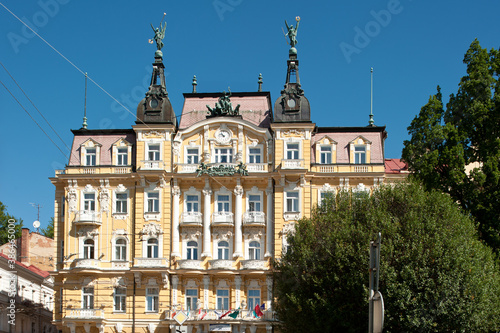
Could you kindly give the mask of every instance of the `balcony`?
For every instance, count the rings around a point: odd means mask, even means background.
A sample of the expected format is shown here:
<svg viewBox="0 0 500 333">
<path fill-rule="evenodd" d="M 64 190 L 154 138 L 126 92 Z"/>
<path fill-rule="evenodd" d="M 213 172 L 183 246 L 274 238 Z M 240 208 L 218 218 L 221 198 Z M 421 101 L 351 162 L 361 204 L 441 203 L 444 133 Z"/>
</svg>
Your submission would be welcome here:
<svg viewBox="0 0 500 333">
<path fill-rule="evenodd" d="M 198 212 L 183 212 L 181 215 L 181 223 L 180 221 L 181 226 L 202 226 L 202 213 Z"/>
<path fill-rule="evenodd" d="M 234 270 L 235 268 L 233 266 L 234 261 L 232 260 L 222 260 L 218 259 L 220 260 L 213 260 L 209 261 L 210 265 L 210 269 L 229 270 Z"/>
<path fill-rule="evenodd" d="M 153 268 L 156 267 L 166 267 L 166 265 L 165 258 L 135 258 L 135 267 Z"/>
<path fill-rule="evenodd" d="M 73 221 L 74 224 L 81 225 L 101 225 L 102 223 L 101 216 L 100 212 L 90 211 L 83 211 L 85 210 L 76 212 L 75 217 Z"/>
<path fill-rule="evenodd" d="M 264 226 L 266 221 L 265 214 L 264 212 L 250 211 L 248 211 L 244 213 L 243 220 L 243 225 L 248 226 Z"/>
<path fill-rule="evenodd" d="M 119 270 L 128 270 L 129 268 L 129 261 L 112 261 L 112 269 Z"/>
<path fill-rule="evenodd" d="M 248 172 L 267 172 L 267 164 L 265 163 L 250 163 L 246 165 L 247 167 Z"/>
<path fill-rule="evenodd" d="M 304 167 L 304 160 L 302 159 L 283 159 L 282 162 L 282 169 L 303 169 Z"/>
<path fill-rule="evenodd" d="M 234 224 L 234 214 L 231 212 L 216 212 L 212 214 L 212 225 L 217 226 L 233 226 Z"/>
<path fill-rule="evenodd" d="M 103 319 L 104 317 L 104 310 L 102 309 L 79 309 L 67 308 L 66 310 L 66 314 L 65 319 L 70 319 L 68 318 L 75 319 Z"/>
<path fill-rule="evenodd" d="M 265 260 L 244 260 L 242 261 L 241 262 L 241 269 L 244 270 L 265 270 L 267 261 Z"/>
<path fill-rule="evenodd" d="M 317 168 L 318 172 L 323 173 L 334 173 L 338 171 L 337 167 L 335 165 L 327 164 L 325 165 L 318 165 Z"/>
<path fill-rule="evenodd" d="M 238 314 L 236 318 L 232 318 L 227 315 L 222 318 L 216 312 L 224 314 L 227 310 L 202 309 L 200 315 L 198 310 L 183 310 L 188 317 L 186 322 L 193 321 L 214 321 L 218 323 L 222 321 L 245 320 L 251 320 L 252 322 L 265 321 L 272 321 L 276 320 L 275 316 L 275 312 L 270 310 L 262 310 L 263 316 L 255 318 L 253 314 L 253 309 L 240 309 Z M 178 311 L 176 310 L 164 310 L 165 318 L 172 318 Z"/>
<path fill-rule="evenodd" d="M 85 259 L 81 258 L 83 259 L 75 259 L 73 262 L 73 268 L 76 269 L 99 269 L 99 265 L 100 261 L 96 259 Z"/>
<path fill-rule="evenodd" d="M 164 165 L 163 161 L 157 160 L 151 160 L 153 161 L 148 160 L 146 161 L 140 161 L 143 163 L 142 170 L 162 170 L 164 169 Z"/>
<path fill-rule="evenodd" d="M 130 166 L 115 166 L 113 169 L 113 173 L 118 174 L 124 174 L 131 173 L 132 169 Z"/>
<path fill-rule="evenodd" d="M 198 260 L 178 260 L 177 262 L 179 265 L 179 269 L 186 269 L 199 270 L 203 269 L 202 265 L 202 261 Z"/>
<path fill-rule="evenodd" d="M 177 164 L 178 168 L 178 173 L 195 173 L 197 169 L 199 166 L 199 164 L 191 164 L 179 163 Z"/>
</svg>

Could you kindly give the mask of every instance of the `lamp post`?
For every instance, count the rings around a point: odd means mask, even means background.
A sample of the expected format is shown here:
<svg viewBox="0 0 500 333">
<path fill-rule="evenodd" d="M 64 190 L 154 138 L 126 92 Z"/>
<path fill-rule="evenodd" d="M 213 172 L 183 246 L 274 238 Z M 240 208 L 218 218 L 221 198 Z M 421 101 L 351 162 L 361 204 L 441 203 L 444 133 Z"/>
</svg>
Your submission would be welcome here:
<svg viewBox="0 0 500 333">
<path fill-rule="evenodd" d="M 380 255 L 381 237 L 381 233 L 378 233 L 377 242 L 370 241 L 370 253 L 369 276 L 369 333 L 381 333 L 383 328 L 384 310 L 384 305 L 382 295 L 379 291 L 379 277 Z"/>
</svg>

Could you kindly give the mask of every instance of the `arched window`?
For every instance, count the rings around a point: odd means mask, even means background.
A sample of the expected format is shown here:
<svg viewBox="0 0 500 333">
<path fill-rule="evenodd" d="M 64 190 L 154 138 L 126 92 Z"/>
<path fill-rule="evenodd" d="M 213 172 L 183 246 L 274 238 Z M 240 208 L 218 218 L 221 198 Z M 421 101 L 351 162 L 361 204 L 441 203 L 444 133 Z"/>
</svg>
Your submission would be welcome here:
<svg viewBox="0 0 500 333">
<path fill-rule="evenodd" d="M 261 250 L 260 247 L 260 243 L 256 241 L 253 241 L 249 243 L 249 259 L 252 260 L 260 260 L 261 256 L 260 255 Z"/>
<path fill-rule="evenodd" d="M 218 244 L 218 259 L 227 260 L 229 259 L 229 243 L 226 241 L 220 241 Z"/>
<path fill-rule="evenodd" d="M 158 258 L 158 239 L 154 238 L 150 238 L 147 242 L 147 258 Z"/>
<path fill-rule="evenodd" d="M 187 259 L 192 260 L 198 260 L 198 243 L 195 241 L 189 241 L 187 244 Z"/>
<path fill-rule="evenodd" d="M 92 239 L 86 239 L 84 242 L 83 249 L 84 255 L 84 259 L 94 259 L 94 240 Z"/>
<path fill-rule="evenodd" d="M 115 260 L 124 261 L 126 261 L 127 244 L 125 239 L 121 238 L 119 239 L 117 239 L 115 243 Z"/>
</svg>

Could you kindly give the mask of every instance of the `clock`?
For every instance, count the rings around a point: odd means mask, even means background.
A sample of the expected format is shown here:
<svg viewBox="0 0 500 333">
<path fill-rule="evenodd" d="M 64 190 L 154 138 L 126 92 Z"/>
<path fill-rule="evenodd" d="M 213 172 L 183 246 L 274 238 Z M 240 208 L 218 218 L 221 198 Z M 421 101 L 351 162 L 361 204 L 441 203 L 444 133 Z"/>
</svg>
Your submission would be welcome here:
<svg viewBox="0 0 500 333">
<path fill-rule="evenodd" d="M 152 108 L 156 108 L 159 104 L 158 100 L 157 100 L 153 98 L 153 99 L 150 100 L 150 105 Z"/>
<path fill-rule="evenodd" d="M 229 142 L 231 138 L 231 134 L 230 131 L 223 129 L 219 129 L 216 134 L 216 138 L 218 142 L 223 143 L 227 143 Z"/>
<path fill-rule="evenodd" d="M 296 103 L 295 99 L 291 98 L 289 100 L 288 98 L 287 104 L 289 108 L 295 108 L 296 104 Z"/>
</svg>

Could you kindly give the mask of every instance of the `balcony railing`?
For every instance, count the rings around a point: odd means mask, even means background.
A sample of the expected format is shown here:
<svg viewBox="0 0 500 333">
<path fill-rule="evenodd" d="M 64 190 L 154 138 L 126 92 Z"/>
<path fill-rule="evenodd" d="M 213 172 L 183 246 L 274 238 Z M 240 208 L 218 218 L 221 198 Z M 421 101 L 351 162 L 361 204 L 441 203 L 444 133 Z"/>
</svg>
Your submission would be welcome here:
<svg viewBox="0 0 500 333">
<path fill-rule="evenodd" d="M 234 214 L 231 212 L 216 212 L 212 214 L 212 224 L 215 225 L 228 225 L 232 226 L 234 223 Z"/>
<path fill-rule="evenodd" d="M 76 224 L 81 224 L 81 225 L 85 224 L 94 225 L 101 225 L 102 223 L 101 216 L 100 212 L 83 210 L 81 211 L 76 212 L 75 217 L 73 222 Z"/>
<path fill-rule="evenodd" d="M 164 267 L 166 266 L 165 262 L 165 258 L 135 258 L 136 263 L 135 267 L 143 267 L 147 268 L 154 267 Z"/>
<path fill-rule="evenodd" d="M 141 161 L 143 164 L 142 170 L 160 170 L 164 169 L 164 165 L 163 161 L 157 160 L 148 160 L 146 161 Z"/>
<path fill-rule="evenodd" d="M 210 265 L 210 269 L 215 269 L 230 270 L 234 270 L 235 268 L 233 266 L 234 261 L 232 260 L 224 260 L 220 259 L 218 260 L 213 260 L 209 261 Z"/>
<path fill-rule="evenodd" d="M 80 319 L 103 319 L 104 317 L 104 310 L 102 309 L 81 309 L 67 308 L 66 310 L 66 314 L 65 318 Z"/>
<path fill-rule="evenodd" d="M 179 265 L 179 269 L 194 269 L 199 270 L 203 269 L 202 266 L 202 261 L 198 260 L 189 260 L 185 259 L 187 260 L 179 260 L 177 261 Z"/>
<path fill-rule="evenodd" d="M 265 163 L 250 163 L 246 165 L 247 167 L 248 172 L 266 172 L 267 170 L 267 164 Z"/>
<path fill-rule="evenodd" d="M 304 167 L 304 160 L 302 159 L 283 159 L 282 162 L 282 169 L 303 169 Z"/>
<path fill-rule="evenodd" d="M 244 260 L 242 261 L 241 262 L 241 269 L 250 270 L 265 270 L 267 261 L 265 260 Z"/>
<path fill-rule="evenodd" d="M 80 258 L 82 259 L 76 259 L 73 261 L 74 265 L 73 269 L 74 268 L 83 269 L 98 269 L 100 261 L 96 259 L 86 259 Z"/>
<path fill-rule="evenodd" d="M 178 168 L 178 172 L 181 173 L 192 173 L 196 172 L 196 171 L 199 166 L 199 164 L 193 164 L 179 163 L 177 164 Z"/>
<path fill-rule="evenodd" d="M 112 261 L 112 269 L 121 270 L 128 270 L 129 268 L 129 261 Z"/>
<path fill-rule="evenodd" d="M 265 225 L 266 218 L 264 212 L 250 211 L 248 211 L 244 213 L 243 219 L 243 223 L 244 225 L 253 226 L 260 226 Z"/>
<path fill-rule="evenodd" d="M 201 226 L 202 224 L 202 213 L 198 212 L 183 212 L 181 216 L 181 226 L 190 226 L 197 225 Z"/>
<path fill-rule="evenodd" d="M 320 165 L 318 166 L 319 172 L 324 173 L 333 173 L 337 172 L 337 169 L 335 165 Z"/>
<path fill-rule="evenodd" d="M 123 174 L 130 173 L 131 171 L 131 167 L 127 166 L 116 166 L 113 168 L 113 172 L 117 174 Z"/>
<path fill-rule="evenodd" d="M 354 167 L 354 172 L 367 172 L 369 171 L 369 167 L 365 165 L 357 165 L 355 166 Z"/>
<path fill-rule="evenodd" d="M 202 310 L 182 310 L 188 315 L 187 321 L 218 321 L 216 322 L 225 321 L 239 320 L 266 321 L 271 321 L 275 320 L 275 312 L 271 310 L 262 310 L 263 315 L 260 317 L 255 317 L 253 309 L 249 309 L 237 310 L 239 311 L 236 318 L 231 318 L 228 314 L 221 318 L 219 314 L 226 314 L 229 310 L 200 309 Z M 165 318 L 171 319 L 178 310 L 165 310 Z"/>
</svg>

